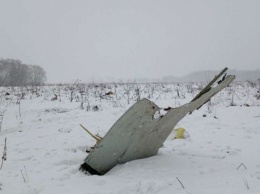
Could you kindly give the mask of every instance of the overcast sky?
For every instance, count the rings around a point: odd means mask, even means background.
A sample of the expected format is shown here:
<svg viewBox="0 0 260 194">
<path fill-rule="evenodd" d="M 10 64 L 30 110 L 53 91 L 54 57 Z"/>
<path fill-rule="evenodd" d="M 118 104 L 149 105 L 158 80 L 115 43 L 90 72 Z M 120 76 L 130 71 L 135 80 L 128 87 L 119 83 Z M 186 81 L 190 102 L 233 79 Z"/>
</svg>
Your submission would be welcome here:
<svg viewBox="0 0 260 194">
<path fill-rule="evenodd" d="M 27 64 L 34 64 L 42 66 L 47 71 L 48 82 L 68 82 L 78 79 L 83 81 L 96 80 L 103 78 L 112 77 L 117 79 L 139 77 L 157 78 L 170 75 L 181 76 L 196 70 L 219 70 L 226 66 L 230 68 L 254 70 L 260 67 L 260 0 L 0 0 L 0 58 L 13 58 L 18 59 Z"/>
</svg>

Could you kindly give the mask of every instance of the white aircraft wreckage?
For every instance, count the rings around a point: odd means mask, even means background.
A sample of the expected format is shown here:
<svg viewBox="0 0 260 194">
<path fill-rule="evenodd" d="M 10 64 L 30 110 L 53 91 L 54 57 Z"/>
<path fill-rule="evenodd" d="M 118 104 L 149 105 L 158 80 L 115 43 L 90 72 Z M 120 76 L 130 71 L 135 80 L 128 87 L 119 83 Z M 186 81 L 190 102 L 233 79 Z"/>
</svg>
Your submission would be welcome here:
<svg viewBox="0 0 260 194">
<path fill-rule="evenodd" d="M 212 86 L 225 72 L 228 69 L 226 68 L 216 76 L 191 102 L 176 108 L 170 108 L 166 114 L 158 118 L 153 117 L 160 109 L 156 104 L 147 99 L 143 99 L 137 102 L 131 107 L 120 117 L 103 138 L 98 137 L 97 145 L 92 149 L 82 165 L 80 169 L 84 170 L 91 174 L 103 175 L 118 164 L 126 163 L 133 160 L 146 158 L 157 154 L 159 150 L 178 122 L 188 114 L 199 108 L 209 101 L 213 96 L 226 87 L 235 79 L 235 75 L 230 75 L 226 76 L 226 74 L 217 82 L 218 86 L 212 87 Z"/>
</svg>

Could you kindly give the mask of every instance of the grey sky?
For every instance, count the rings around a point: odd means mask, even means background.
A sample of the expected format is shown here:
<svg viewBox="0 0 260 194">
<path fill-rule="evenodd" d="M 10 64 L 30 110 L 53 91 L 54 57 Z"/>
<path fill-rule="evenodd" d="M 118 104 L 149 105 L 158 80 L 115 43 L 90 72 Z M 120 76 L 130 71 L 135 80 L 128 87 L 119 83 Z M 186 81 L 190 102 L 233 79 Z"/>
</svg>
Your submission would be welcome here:
<svg viewBox="0 0 260 194">
<path fill-rule="evenodd" d="M 78 79 L 85 81 L 109 77 L 120 78 L 146 77 L 151 78 L 156 78 L 168 75 L 184 75 L 195 70 L 220 69 L 225 66 L 237 69 L 253 69 L 260 68 L 260 0 L 254 0 L 115 0 L 0 0 L 0 58 L 14 58 L 19 59 L 28 64 L 36 64 L 42 66 L 47 72 L 49 82 L 72 81 Z"/>
</svg>

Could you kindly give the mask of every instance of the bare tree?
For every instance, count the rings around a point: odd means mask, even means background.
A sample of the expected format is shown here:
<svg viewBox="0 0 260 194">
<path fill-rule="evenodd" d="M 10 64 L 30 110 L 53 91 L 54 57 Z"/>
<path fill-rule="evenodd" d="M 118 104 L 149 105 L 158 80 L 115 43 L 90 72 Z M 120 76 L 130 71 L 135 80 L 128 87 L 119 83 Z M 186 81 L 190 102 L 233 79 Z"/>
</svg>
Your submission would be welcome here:
<svg viewBox="0 0 260 194">
<path fill-rule="evenodd" d="M 45 70 L 41 67 L 37 65 L 30 65 L 29 67 L 30 75 L 29 80 L 30 80 L 29 82 L 31 85 L 38 86 L 42 85 L 46 80 L 46 74 Z"/>
</svg>

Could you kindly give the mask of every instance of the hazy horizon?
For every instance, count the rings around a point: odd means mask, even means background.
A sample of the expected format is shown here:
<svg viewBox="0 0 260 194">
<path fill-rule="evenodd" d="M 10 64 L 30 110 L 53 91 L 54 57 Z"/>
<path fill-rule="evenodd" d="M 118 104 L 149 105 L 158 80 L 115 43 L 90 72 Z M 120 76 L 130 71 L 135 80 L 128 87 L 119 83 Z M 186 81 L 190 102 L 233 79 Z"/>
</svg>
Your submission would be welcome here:
<svg viewBox="0 0 260 194">
<path fill-rule="evenodd" d="M 0 22 L 1 26 L 0 37 L 0 58 L 11 58 L 18 59 L 27 64 L 34 64 L 42 66 L 47 72 L 48 82 L 71 82 L 79 78 L 84 82 L 93 80 L 120 79 L 145 78 L 161 78 L 165 76 L 183 76 L 195 71 L 208 70 L 220 70 L 226 67 L 238 70 L 254 70 L 260 68 L 260 57 L 259 53 L 260 47 L 260 1 L 254 0 L 250 1 L 242 0 L 227 0 L 209 1 L 205 0 L 191 1 L 183 1 L 167 0 L 163 1 L 147 0 L 129 0 L 123 1 L 117 0 L 105 1 L 78 0 L 74 1 L 68 0 L 58 0 L 54 1 L 48 0 L 3 0 L 0 4 Z"/>
</svg>

